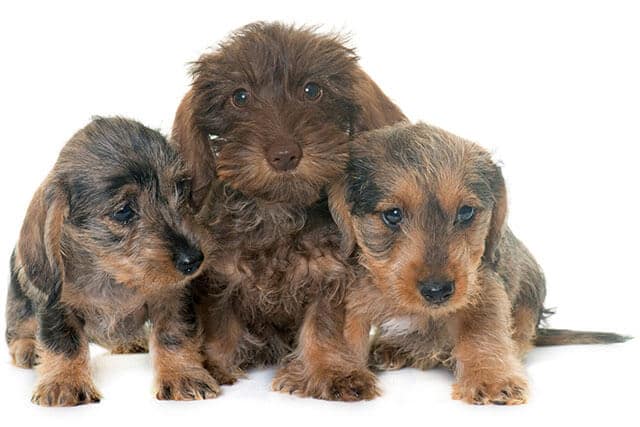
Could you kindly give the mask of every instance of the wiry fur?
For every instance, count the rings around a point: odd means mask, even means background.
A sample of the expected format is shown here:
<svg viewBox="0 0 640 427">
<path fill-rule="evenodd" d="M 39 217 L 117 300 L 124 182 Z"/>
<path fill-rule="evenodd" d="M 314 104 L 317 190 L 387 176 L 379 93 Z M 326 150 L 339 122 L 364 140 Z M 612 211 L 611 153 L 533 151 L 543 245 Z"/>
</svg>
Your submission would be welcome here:
<svg viewBox="0 0 640 427">
<path fill-rule="evenodd" d="M 176 114 L 172 139 L 187 161 L 194 177 L 193 205 L 201 209 L 199 217 L 209 228 L 214 239 L 223 242 L 221 250 L 213 259 L 207 274 L 199 279 L 198 308 L 205 325 L 207 367 L 221 383 L 233 383 L 246 367 L 287 361 L 274 382 L 275 388 L 334 400 L 347 386 L 333 391 L 315 387 L 330 365 L 329 361 L 320 368 L 312 366 L 312 356 L 340 358 L 340 343 L 325 337 L 340 335 L 339 322 L 325 322 L 332 312 L 340 313 L 344 288 L 353 281 L 351 261 L 338 251 L 340 240 L 338 231 L 330 216 L 326 198 L 326 187 L 340 176 L 347 161 L 349 140 L 360 132 L 390 124 L 405 119 L 401 112 L 360 68 L 353 50 L 345 47 L 340 37 L 277 23 L 253 23 L 235 32 L 213 52 L 205 54 L 194 64 L 192 88 L 185 96 Z M 270 159 L 272 152 L 297 155 L 295 167 L 280 171 Z M 316 99 L 306 99 L 304 89 L 309 82 L 319 85 L 323 93 Z M 232 97 L 241 88 L 249 94 L 247 104 L 239 107 Z"/>
<path fill-rule="evenodd" d="M 454 370 L 456 376 L 453 397 L 470 403 L 521 404 L 527 400 L 527 383 L 521 359 L 534 343 L 554 341 L 550 337 L 562 335 L 555 343 L 613 342 L 618 335 L 568 332 L 552 334 L 538 327 L 544 311 L 545 283 L 542 271 L 525 247 L 506 226 L 506 189 L 500 169 L 482 147 L 430 126 L 402 124 L 363 134 L 353 145 L 345 178 L 331 188 L 329 199 L 332 213 L 343 234 L 342 250 L 357 257 L 362 268 L 360 279 L 348 290 L 346 324 L 360 324 L 359 331 L 367 331 L 370 324 L 378 328 L 369 363 L 377 369 L 394 369 L 410 366 L 426 369 L 441 364 Z M 429 302 L 420 292 L 420 287 L 434 280 L 456 284 L 452 295 L 442 303 Z M 366 366 L 368 334 L 345 330 L 350 347 L 360 349 L 360 366 Z M 396 227 L 385 223 L 382 213 L 394 208 L 402 209 L 403 219 Z M 458 222 L 457 215 L 462 206 L 475 207 L 475 215 L 469 223 Z"/>
<path fill-rule="evenodd" d="M 88 342 L 93 341 L 117 353 L 146 352 L 150 338 L 154 357 L 158 399 L 198 399 L 216 396 L 218 385 L 202 366 L 201 330 L 197 323 L 188 280 L 200 271 L 197 264 L 190 272 L 179 271 L 177 261 L 184 253 L 211 252 L 210 244 L 203 240 L 188 208 L 188 179 L 178 155 L 160 134 L 132 121 L 121 118 L 97 118 L 73 136 L 63 149 L 52 171 L 31 200 L 11 262 L 12 273 L 7 306 L 7 340 L 15 365 L 29 369 L 39 363 L 39 381 L 32 399 L 37 405 L 66 406 L 98 401 L 100 396 L 92 381 L 89 369 Z M 123 211 L 134 213 L 123 222 Z"/>
</svg>

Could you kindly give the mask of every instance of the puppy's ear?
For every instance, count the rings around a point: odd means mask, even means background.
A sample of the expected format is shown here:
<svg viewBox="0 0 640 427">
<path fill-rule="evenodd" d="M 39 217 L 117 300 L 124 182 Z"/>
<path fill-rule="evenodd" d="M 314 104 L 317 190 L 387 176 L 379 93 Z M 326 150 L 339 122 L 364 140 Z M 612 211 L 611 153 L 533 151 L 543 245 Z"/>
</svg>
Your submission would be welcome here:
<svg viewBox="0 0 640 427">
<path fill-rule="evenodd" d="M 341 234 L 341 251 L 346 257 L 353 253 L 356 244 L 353 223 L 346 199 L 346 188 L 344 182 L 338 181 L 329 188 L 328 193 L 328 202 L 330 211 L 333 219 L 338 227 Z"/>
<path fill-rule="evenodd" d="M 172 131 L 171 144 L 177 148 L 188 168 L 192 178 L 191 187 L 191 203 L 194 208 L 199 209 L 208 192 L 211 183 L 215 176 L 215 163 L 208 136 L 196 126 L 194 117 L 193 98 L 193 88 L 185 95 L 178 108 L 175 117 Z"/>
<path fill-rule="evenodd" d="M 354 73 L 354 102 L 357 106 L 356 111 L 356 116 L 353 125 L 353 132 L 357 133 L 379 128 L 406 120 L 406 118 L 399 108 L 388 98 L 371 78 L 361 69 L 358 67 Z"/>
<path fill-rule="evenodd" d="M 485 242 L 485 249 L 483 257 L 485 261 L 493 264 L 498 261 L 497 248 L 506 228 L 507 204 L 507 198 L 506 187 L 500 167 L 494 164 L 493 167 L 494 168 L 489 179 L 489 184 L 493 195 L 494 203 L 490 224 L 490 229 Z"/>
<path fill-rule="evenodd" d="M 48 296 L 54 295 L 61 285 L 64 274 L 63 254 L 61 241 L 64 223 L 69 214 L 68 199 L 58 185 L 45 183 L 38 191 L 32 200 L 27 212 L 21 231 L 17 251 L 20 256 L 21 264 L 29 281 Z"/>
</svg>

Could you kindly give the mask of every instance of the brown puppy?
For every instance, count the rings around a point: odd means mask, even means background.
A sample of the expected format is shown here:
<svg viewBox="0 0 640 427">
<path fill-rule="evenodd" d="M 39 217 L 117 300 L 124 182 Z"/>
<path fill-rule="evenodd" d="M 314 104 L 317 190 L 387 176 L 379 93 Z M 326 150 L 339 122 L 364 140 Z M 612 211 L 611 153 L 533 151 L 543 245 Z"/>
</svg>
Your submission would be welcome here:
<svg viewBox="0 0 640 427">
<path fill-rule="evenodd" d="M 194 65 L 192 87 L 177 110 L 172 139 L 187 160 L 194 178 L 194 205 L 204 207 L 199 214 L 215 238 L 224 243 L 223 251 L 216 255 L 210 272 L 200 280 L 208 291 L 200 294 L 200 314 L 205 320 L 207 368 L 222 383 L 233 383 L 244 368 L 280 362 L 288 354 L 287 363 L 274 380 L 274 388 L 328 399 L 370 397 L 375 392 L 369 385 L 374 379 L 366 369 L 354 374 L 353 383 L 321 388 L 317 386 L 323 378 L 344 377 L 345 371 L 334 361 L 342 359 L 338 351 L 325 351 L 326 346 L 339 346 L 331 338 L 342 333 L 339 325 L 326 313 L 338 310 L 344 288 L 354 278 L 347 259 L 339 255 L 339 233 L 329 214 L 325 187 L 339 177 L 347 160 L 347 144 L 356 133 L 400 121 L 405 117 L 358 65 L 356 55 L 335 35 L 322 35 L 308 29 L 277 24 L 253 23 L 234 33 L 215 52 L 203 55 Z M 217 204 L 204 199 L 208 191 Z"/>
<path fill-rule="evenodd" d="M 218 391 L 216 382 L 202 366 L 201 336 L 187 282 L 198 273 L 203 260 L 202 243 L 187 211 L 188 180 L 177 154 L 160 134 L 138 123 L 120 118 L 98 118 L 74 135 L 64 147 L 52 171 L 36 193 L 27 212 L 17 246 L 11 259 L 11 281 L 8 295 L 6 336 L 13 361 L 19 367 L 31 368 L 38 363 L 40 377 L 32 401 L 47 406 L 67 406 L 99 401 L 100 396 L 91 379 L 88 343 L 93 341 L 117 353 L 146 351 L 148 339 L 147 321 L 152 322 L 150 341 L 154 356 L 158 399 L 188 400 L 214 397 Z"/>
<path fill-rule="evenodd" d="M 442 363 L 456 371 L 453 398 L 472 403 L 520 404 L 527 400 L 527 383 L 521 359 L 533 344 L 616 342 L 626 339 L 618 335 L 538 329 L 544 311 L 545 283 L 543 273 L 531 255 L 505 224 L 507 205 L 505 185 L 500 169 L 483 148 L 439 129 L 423 124 L 413 125 L 403 124 L 367 133 L 354 142 L 345 179 L 330 189 L 330 204 L 334 218 L 343 232 L 343 251 L 356 254 L 363 268 L 362 279 L 348 291 L 345 337 L 354 351 L 359 353 L 362 367 L 367 364 L 369 325 L 378 326 L 379 335 L 373 350 L 372 364 L 378 368 L 389 369 L 411 366 L 426 369 Z"/>
</svg>

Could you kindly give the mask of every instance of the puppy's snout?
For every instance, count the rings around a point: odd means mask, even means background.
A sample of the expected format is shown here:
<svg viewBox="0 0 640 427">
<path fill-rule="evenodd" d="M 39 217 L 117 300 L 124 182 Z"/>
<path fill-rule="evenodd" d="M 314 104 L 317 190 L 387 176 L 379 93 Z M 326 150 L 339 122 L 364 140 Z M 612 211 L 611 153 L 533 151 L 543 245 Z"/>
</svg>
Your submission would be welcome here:
<svg viewBox="0 0 640 427">
<path fill-rule="evenodd" d="M 448 300 L 453 294 L 455 290 L 455 285 L 453 281 L 419 281 L 418 287 L 421 294 L 429 303 L 440 304 Z"/>
<path fill-rule="evenodd" d="M 204 254 L 198 249 L 190 246 L 179 249 L 174 255 L 174 259 L 176 268 L 185 275 L 190 275 L 196 272 L 202 263 L 204 259 Z"/>
<path fill-rule="evenodd" d="M 295 169 L 299 163 L 302 156 L 302 152 L 300 148 L 297 144 L 276 144 L 271 145 L 267 151 L 267 159 L 273 168 L 279 171 L 287 171 Z"/>
</svg>

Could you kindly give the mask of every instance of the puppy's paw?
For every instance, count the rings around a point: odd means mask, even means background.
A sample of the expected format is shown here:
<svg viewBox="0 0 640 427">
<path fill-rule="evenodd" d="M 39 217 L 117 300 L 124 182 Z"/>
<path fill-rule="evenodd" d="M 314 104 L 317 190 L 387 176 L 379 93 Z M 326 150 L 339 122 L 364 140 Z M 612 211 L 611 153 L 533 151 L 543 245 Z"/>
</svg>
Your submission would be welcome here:
<svg viewBox="0 0 640 427">
<path fill-rule="evenodd" d="M 217 397 L 220 391 L 219 385 L 213 377 L 204 369 L 189 369 L 188 372 L 177 370 L 171 375 L 163 375 L 158 378 L 157 383 L 157 387 L 156 398 L 160 400 L 200 400 L 209 399 Z"/>
<path fill-rule="evenodd" d="M 111 354 L 131 354 L 148 353 L 149 349 L 148 347 L 148 343 L 140 341 L 141 342 L 136 342 L 123 344 L 115 347 L 111 349 Z"/>
<path fill-rule="evenodd" d="M 377 380 L 374 374 L 368 370 L 364 369 L 353 371 L 345 375 L 337 373 L 329 378 L 328 390 L 324 394 L 328 395 L 330 400 L 351 401 L 366 400 L 370 400 L 380 395 L 380 392 L 377 386 Z"/>
<path fill-rule="evenodd" d="M 516 405 L 526 403 L 528 395 L 528 386 L 526 380 L 518 376 L 510 376 L 512 377 L 498 378 L 491 380 L 468 380 L 462 379 L 453 385 L 452 399 L 461 400 L 471 404 L 482 405 L 488 404 L 505 405 Z"/>
<path fill-rule="evenodd" d="M 394 370 L 400 369 L 411 365 L 412 362 L 409 357 L 398 348 L 394 346 L 382 344 L 384 345 L 376 345 L 371 352 L 369 359 L 369 366 L 373 369 L 381 371 Z"/>
<path fill-rule="evenodd" d="M 232 385 L 236 383 L 240 378 L 244 378 L 245 376 L 244 372 L 238 368 L 231 370 L 225 369 L 215 362 L 210 361 L 206 361 L 204 364 L 205 369 L 209 372 L 214 379 L 221 385 Z"/>
<path fill-rule="evenodd" d="M 273 390 L 285 393 L 294 394 L 304 397 L 311 397 L 324 400 L 343 401 L 371 400 L 380 394 L 375 375 L 367 369 L 358 369 L 339 371 L 330 368 L 326 369 L 318 369 L 311 373 L 305 372 L 303 365 L 300 361 L 293 361 L 278 371 L 272 383 Z"/>
<path fill-rule="evenodd" d="M 30 369 L 37 365 L 38 361 L 38 357 L 36 349 L 36 343 L 35 339 L 29 338 L 23 338 L 10 342 L 9 348 L 13 364 L 18 367 Z"/>
<path fill-rule="evenodd" d="M 94 403 L 99 402 L 101 397 L 94 384 L 90 381 L 72 381 L 72 378 L 57 378 L 54 380 L 41 382 L 37 385 L 32 397 L 32 402 L 42 406 L 75 406 L 90 403 Z"/>
</svg>

